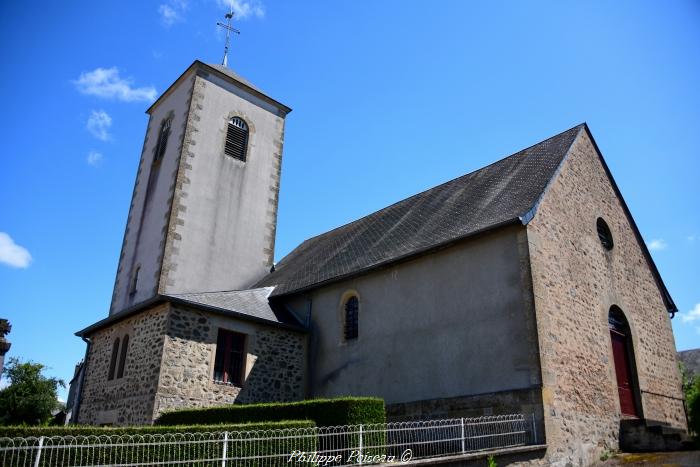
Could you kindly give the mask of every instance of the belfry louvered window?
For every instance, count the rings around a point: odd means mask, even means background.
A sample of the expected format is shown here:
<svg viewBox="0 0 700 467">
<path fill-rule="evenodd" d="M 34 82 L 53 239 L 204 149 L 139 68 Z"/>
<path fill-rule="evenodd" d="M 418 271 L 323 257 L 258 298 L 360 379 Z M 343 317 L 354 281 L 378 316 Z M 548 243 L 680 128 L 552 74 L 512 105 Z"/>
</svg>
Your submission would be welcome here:
<svg viewBox="0 0 700 467">
<path fill-rule="evenodd" d="M 227 131 L 224 151 L 226 155 L 233 157 L 242 161 L 246 161 L 246 156 L 249 131 L 248 126 L 245 121 L 238 117 L 234 117 L 229 120 Z"/>
<path fill-rule="evenodd" d="M 171 124 L 172 118 L 166 118 L 161 125 L 154 155 L 154 162 L 160 161 L 164 156 L 170 131 Z"/>
</svg>

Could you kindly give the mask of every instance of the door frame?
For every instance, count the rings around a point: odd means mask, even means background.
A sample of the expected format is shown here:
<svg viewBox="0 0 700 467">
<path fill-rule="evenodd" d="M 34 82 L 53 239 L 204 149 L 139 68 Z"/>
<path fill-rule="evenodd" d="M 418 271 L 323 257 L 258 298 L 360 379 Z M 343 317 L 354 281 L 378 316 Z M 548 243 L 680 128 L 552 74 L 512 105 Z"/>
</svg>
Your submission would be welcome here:
<svg viewBox="0 0 700 467">
<path fill-rule="evenodd" d="M 628 366 L 633 403 L 635 407 L 636 417 L 643 419 L 643 408 L 634 348 L 634 341 L 631 328 L 628 320 L 625 314 L 620 307 L 613 305 L 609 308 L 608 315 L 608 334 L 612 371 L 614 378 L 614 385 L 621 416 L 632 416 L 628 414 L 622 414 L 620 397 L 618 386 L 617 371 L 615 367 L 615 358 L 611 333 L 615 333 L 624 337 L 625 356 Z"/>
</svg>

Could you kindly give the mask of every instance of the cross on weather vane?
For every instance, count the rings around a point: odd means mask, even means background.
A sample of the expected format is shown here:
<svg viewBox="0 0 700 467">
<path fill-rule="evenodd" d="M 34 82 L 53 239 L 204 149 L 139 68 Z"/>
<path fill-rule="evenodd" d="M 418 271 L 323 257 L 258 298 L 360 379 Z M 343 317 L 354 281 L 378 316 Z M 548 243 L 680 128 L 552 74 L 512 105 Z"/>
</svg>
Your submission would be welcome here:
<svg viewBox="0 0 700 467">
<path fill-rule="evenodd" d="M 236 34 L 240 34 L 240 31 L 232 27 L 231 23 L 234 15 L 232 6 L 231 2 L 230 11 L 225 16 L 227 23 L 217 22 L 217 26 L 224 28 L 226 31 L 226 39 L 223 59 L 221 64 L 227 68 L 228 55 L 228 51 L 230 42 L 230 36 L 231 32 Z"/>
</svg>

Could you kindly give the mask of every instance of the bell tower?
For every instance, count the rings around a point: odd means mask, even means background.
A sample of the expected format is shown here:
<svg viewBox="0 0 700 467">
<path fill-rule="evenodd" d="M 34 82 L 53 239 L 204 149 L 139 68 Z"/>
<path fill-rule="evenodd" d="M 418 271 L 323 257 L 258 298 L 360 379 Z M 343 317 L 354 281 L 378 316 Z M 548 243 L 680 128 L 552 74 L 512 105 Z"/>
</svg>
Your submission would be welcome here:
<svg viewBox="0 0 700 467">
<path fill-rule="evenodd" d="M 162 294 L 234 290 L 250 287 L 270 270 L 273 263 L 285 118 L 291 109 L 270 97 L 226 67 L 195 61 L 158 99 L 147 111 L 149 120 L 133 193 L 109 313 L 114 314 Z"/>
</svg>

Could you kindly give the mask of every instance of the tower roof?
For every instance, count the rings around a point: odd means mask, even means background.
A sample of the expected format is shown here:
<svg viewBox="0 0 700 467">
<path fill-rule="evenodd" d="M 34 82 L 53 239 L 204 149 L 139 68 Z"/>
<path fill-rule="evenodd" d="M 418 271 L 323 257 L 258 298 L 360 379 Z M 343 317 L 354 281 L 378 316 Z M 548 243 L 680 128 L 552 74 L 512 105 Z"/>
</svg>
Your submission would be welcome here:
<svg viewBox="0 0 700 467">
<path fill-rule="evenodd" d="M 272 98 L 266 93 L 246 79 L 242 77 L 228 68 L 217 64 L 208 64 L 199 60 L 195 60 L 157 99 L 147 110 L 146 113 L 151 113 L 154 108 L 158 105 L 163 98 L 167 95 L 192 72 L 207 74 L 212 73 L 241 88 L 247 91 L 266 102 L 278 108 L 283 116 L 292 111 L 292 109 L 284 104 Z"/>
</svg>

